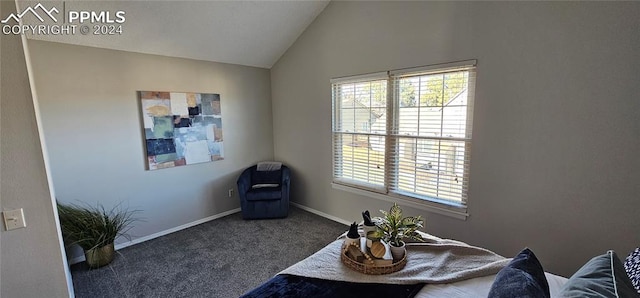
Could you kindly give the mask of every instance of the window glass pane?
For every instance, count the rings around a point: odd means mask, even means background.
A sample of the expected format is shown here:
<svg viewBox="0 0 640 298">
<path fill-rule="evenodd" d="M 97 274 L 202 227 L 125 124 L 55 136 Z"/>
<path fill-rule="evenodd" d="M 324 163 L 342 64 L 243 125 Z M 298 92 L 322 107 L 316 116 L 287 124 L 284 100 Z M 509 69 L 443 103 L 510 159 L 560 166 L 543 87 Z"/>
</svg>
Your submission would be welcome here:
<svg viewBox="0 0 640 298">
<path fill-rule="evenodd" d="M 361 108 L 355 108 L 353 115 L 355 123 L 355 127 L 354 131 L 357 132 L 367 133 L 370 132 L 371 124 L 376 118 L 371 109 L 367 107 Z"/>
<path fill-rule="evenodd" d="M 438 165 L 438 197 L 445 199 L 456 201 L 460 201 L 461 199 L 463 188 L 463 182 L 462 180 L 465 173 L 464 161 L 465 157 L 465 141 L 440 141 L 440 153 Z"/>
<path fill-rule="evenodd" d="M 339 85 L 336 95 L 338 100 L 341 104 L 339 113 L 339 117 L 334 125 L 334 131 L 369 133 L 383 133 L 386 128 L 385 119 L 387 101 L 386 98 L 386 81 L 380 79 L 379 81 L 356 83 Z"/>
<path fill-rule="evenodd" d="M 458 71 L 444 74 L 443 83 L 443 105 L 450 105 L 452 100 L 463 91 L 467 89 L 468 73 L 467 71 Z M 463 104 L 466 105 L 466 96 Z"/>
<path fill-rule="evenodd" d="M 419 123 L 420 111 L 419 107 L 400 107 L 398 113 L 398 131 L 400 135 L 409 135 L 413 136 L 417 135 Z"/>
<path fill-rule="evenodd" d="M 440 137 L 442 128 L 443 121 L 442 116 L 442 108 L 428 107 L 420 107 L 419 110 L 420 117 L 419 118 L 418 131 L 414 134 L 416 135 L 428 137 Z"/>
<path fill-rule="evenodd" d="M 459 71 L 450 73 L 424 75 L 397 79 L 400 90 L 397 94 L 399 98 L 398 121 L 398 130 L 400 135 L 421 136 L 426 137 L 465 138 L 467 125 L 468 77 L 468 71 Z M 409 100 L 408 89 L 417 90 L 420 100 L 420 106 L 406 104 Z"/>
<path fill-rule="evenodd" d="M 430 140 L 421 140 L 410 138 L 399 138 L 398 143 L 398 158 L 398 190 L 436 197 L 437 175 L 436 171 L 438 160 L 437 145 L 438 141 Z"/>
<path fill-rule="evenodd" d="M 376 107 L 386 109 L 387 101 L 386 99 L 387 95 L 387 81 L 381 81 L 371 82 L 371 107 Z"/>
<path fill-rule="evenodd" d="M 362 82 L 334 85 L 334 90 L 339 90 L 334 95 L 334 101 L 341 105 L 333 105 L 340 110 L 335 114 L 337 118 L 334 123 L 335 146 L 334 151 L 334 177 L 350 179 L 356 182 L 362 182 L 367 184 L 384 185 L 384 135 L 386 131 L 387 91 L 387 80 L 378 80 L 376 81 Z M 370 135 L 378 132 L 381 136 Z M 338 132 L 349 132 L 343 134 Z"/>
<path fill-rule="evenodd" d="M 343 108 L 340 112 L 340 116 L 336 129 L 338 131 L 347 132 L 351 132 L 355 131 L 355 118 L 356 120 L 355 113 L 355 109 L 353 108 Z"/>
<path fill-rule="evenodd" d="M 421 106 L 439 107 L 445 106 L 463 90 L 467 88 L 468 74 L 467 70 L 441 74 L 433 74 L 416 77 L 412 77 L 411 79 L 417 79 L 419 83 L 418 84 L 420 103 Z"/>
<path fill-rule="evenodd" d="M 368 83 L 361 83 L 355 84 L 355 107 L 370 107 L 371 105 L 370 100 L 371 102 L 371 94 L 370 83 L 366 82 Z"/>
<path fill-rule="evenodd" d="M 448 141 L 407 138 L 398 138 L 398 167 L 397 190 L 425 196 L 460 202 L 463 188 L 462 178 L 464 174 L 465 141 Z"/>
<path fill-rule="evenodd" d="M 442 114 L 443 118 L 442 125 L 442 136 L 450 138 L 466 138 L 467 116 L 467 106 L 448 106 L 443 108 Z"/>
<path fill-rule="evenodd" d="M 345 134 L 340 137 L 340 141 L 336 142 L 336 146 L 335 150 L 340 153 L 335 155 L 341 157 L 336 161 L 340 164 L 339 171 L 336 171 L 336 176 L 366 183 L 384 185 L 384 137 L 352 134 Z"/>
<path fill-rule="evenodd" d="M 408 107 L 414 107 L 418 106 L 417 99 L 418 90 L 419 86 L 419 78 L 415 77 L 409 78 L 404 78 L 399 81 L 399 86 L 397 86 L 398 90 L 399 100 L 399 108 Z"/>
<path fill-rule="evenodd" d="M 354 107 L 355 99 L 355 84 L 344 84 L 339 86 L 337 93 L 337 98 L 341 103 L 340 108 L 352 108 Z"/>
<path fill-rule="evenodd" d="M 418 77 L 420 83 L 419 87 L 420 91 L 420 106 L 441 107 L 443 104 L 443 86 L 444 78 L 443 74 L 436 74 L 432 75 L 427 75 Z"/>
</svg>

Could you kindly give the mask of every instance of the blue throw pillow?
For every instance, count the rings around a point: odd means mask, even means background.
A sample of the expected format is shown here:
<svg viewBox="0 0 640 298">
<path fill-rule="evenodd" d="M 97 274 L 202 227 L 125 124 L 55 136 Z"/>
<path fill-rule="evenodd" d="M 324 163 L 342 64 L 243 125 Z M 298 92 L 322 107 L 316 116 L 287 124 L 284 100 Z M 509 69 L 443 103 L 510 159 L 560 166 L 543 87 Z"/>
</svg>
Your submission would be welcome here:
<svg viewBox="0 0 640 298">
<path fill-rule="evenodd" d="M 607 253 L 593 258 L 584 265 L 574 274 L 570 278 L 565 285 L 561 288 L 560 297 L 578 297 L 582 298 L 603 297 L 636 298 L 640 296 L 633 287 L 622 263 L 618 258 L 614 251 L 608 251 Z"/>
<path fill-rule="evenodd" d="M 550 297 L 549 286 L 542 266 L 534 254 L 530 249 L 525 248 L 504 268 L 499 271 L 487 297 L 494 298 L 525 298 L 529 297 L 533 298 Z"/>
</svg>

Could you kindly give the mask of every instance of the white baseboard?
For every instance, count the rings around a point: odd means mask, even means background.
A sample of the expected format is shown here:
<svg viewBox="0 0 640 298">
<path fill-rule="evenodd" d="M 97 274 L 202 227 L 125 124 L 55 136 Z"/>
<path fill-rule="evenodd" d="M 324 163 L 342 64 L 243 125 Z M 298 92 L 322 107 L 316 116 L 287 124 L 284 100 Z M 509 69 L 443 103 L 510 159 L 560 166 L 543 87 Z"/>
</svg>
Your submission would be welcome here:
<svg viewBox="0 0 640 298">
<path fill-rule="evenodd" d="M 304 210 L 315 214 L 320 216 L 348 226 L 352 224 L 352 222 L 341 218 L 336 217 L 309 207 L 292 202 L 289 203 L 294 206 Z"/>
<path fill-rule="evenodd" d="M 133 245 L 137 244 L 172 233 L 182 230 L 213 220 L 229 215 L 242 211 L 239 207 L 222 213 L 217 214 L 198 220 L 176 227 L 162 231 L 146 236 L 134 239 L 134 240 L 122 243 L 116 244 L 114 249 L 117 250 Z M 78 263 L 85 261 L 84 255 L 74 258 L 69 261 L 70 265 Z"/>
</svg>

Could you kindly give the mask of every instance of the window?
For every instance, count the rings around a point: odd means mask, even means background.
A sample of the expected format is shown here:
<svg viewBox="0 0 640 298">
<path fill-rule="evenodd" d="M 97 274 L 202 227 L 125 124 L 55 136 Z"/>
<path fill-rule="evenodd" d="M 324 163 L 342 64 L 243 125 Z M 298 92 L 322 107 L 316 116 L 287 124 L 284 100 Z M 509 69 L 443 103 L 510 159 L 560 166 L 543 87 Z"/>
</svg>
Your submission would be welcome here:
<svg viewBox="0 0 640 298">
<path fill-rule="evenodd" d="M 419 203 L 428 202 L 462 208 L 466 207 L 469 171 L 475 74 L 475 60 L 434 66 L 399 70 L 360 76 L 332 79 L 333 112 L 333 148 L 334 166 L 333 177 L 334 183 L 380 193 L 391 197 L 412 200 Z"/>
</svg>

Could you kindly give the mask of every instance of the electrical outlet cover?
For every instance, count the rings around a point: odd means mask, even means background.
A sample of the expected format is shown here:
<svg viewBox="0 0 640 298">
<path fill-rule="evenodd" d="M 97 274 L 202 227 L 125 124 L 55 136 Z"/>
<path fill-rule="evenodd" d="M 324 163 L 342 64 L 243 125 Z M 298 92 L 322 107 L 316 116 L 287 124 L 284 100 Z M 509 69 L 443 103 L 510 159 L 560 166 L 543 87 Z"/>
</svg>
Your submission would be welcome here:
<svg viewBox="0 0 640 298">
<path fill-rule="evenodd" d="M 26 226 L 26 222 L 25 224 L 23 209 L 22 208 L 18 209 L 5 211 L 2 212 L 4 218 L 5 228 L 7 231 L 10 230 L 27 227 Z"/>
</svg>

